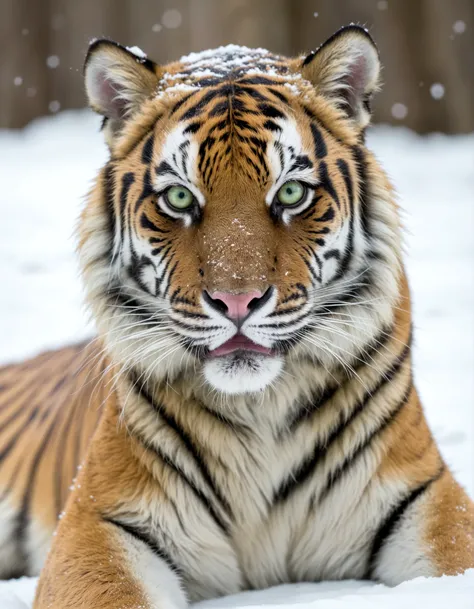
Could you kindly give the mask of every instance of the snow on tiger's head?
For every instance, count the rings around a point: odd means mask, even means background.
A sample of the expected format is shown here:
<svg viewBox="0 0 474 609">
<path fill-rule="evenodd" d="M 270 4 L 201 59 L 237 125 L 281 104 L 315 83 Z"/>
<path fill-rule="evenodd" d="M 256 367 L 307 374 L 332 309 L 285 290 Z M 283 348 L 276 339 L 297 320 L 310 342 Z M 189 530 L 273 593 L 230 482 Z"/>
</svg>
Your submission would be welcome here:
<svg viewBox="0 0 474 609">
<path fill-rule="evenodd" d="M 102 40 L 92 42 L 85 64 L 86 89 L 91 107 L 104 116 L 104 133 L 112 155 L 83 217 L 81 255 L 88 293 L 94 304 L 99 327 L 122 358 L 139 358 L 141 367 L 172 373 L 192 365 L 211 387 L 228 394 L 263 390 L 278 377 L 291 359 L 304 354 L 330 360 L 335 355 L 316 347 L 315 312 L 337 299 L 351 298 L 357 286 L 369 284 L 368 256 L 387 303 L 396 292 L 397 238 L 384 236 L 383 244 L 371 235 L 363 198 L 367 196 L 367 159 L 362 137 L 370 116 L 370 99 L 378 84 L 379 62 L 376 47 L 366 31 L 354 25 L 341 29 L 314 53 L 290 59 L 266 51 L 233 45 L 191 54 L 163 67 L 153 63 L 141 50 Z M 386 221 L 393 229 L 396 219 L 388 211 Z M 376 252 L 384 248 L 385 267 Z M 386 319 L 390 306 L 377 316 Z"/>
</svg>

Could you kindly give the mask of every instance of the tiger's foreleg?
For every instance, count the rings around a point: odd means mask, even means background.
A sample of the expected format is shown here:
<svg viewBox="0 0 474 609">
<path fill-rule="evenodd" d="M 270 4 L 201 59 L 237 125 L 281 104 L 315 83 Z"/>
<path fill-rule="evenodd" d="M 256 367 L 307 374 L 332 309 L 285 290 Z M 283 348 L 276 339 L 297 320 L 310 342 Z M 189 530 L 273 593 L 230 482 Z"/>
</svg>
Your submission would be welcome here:
<svg viewBox="0 0 474 609">
<path fill-rule="evenodd" d="M 77 609 L 182 609 L 188 604 L 181 588 L 178 575 L 158 552 L 154 552 L 148 545 L 127 531 L 126 527 L 101 517 L 98 512 L 81 508 L 72 496 L 66 515 L 59 526 L 47 561 L 40 578 L 33 609 Z"/>
<path fill-rule="evenodd" d="M 369 568 L 368 577 L 390 585 L 398 585 L 404 581 L 418 577 L 436 577 L 444 575 L 458 575 L 469 569 L 474 567 L 474 504 L 446 467 L 442 466 L 436 473 L 414 487 L 399 504 L 394 507 L 382 524 L 374 541 Z"/>
</svg>

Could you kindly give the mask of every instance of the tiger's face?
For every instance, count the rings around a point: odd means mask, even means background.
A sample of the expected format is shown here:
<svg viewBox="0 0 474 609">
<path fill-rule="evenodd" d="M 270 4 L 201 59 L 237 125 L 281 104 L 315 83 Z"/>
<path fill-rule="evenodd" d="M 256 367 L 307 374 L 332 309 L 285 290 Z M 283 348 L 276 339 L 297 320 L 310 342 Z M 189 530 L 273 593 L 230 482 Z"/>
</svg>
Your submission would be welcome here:
<svg viewBox="0 0 474 609">
<path fill-rule="evenodd" d="M 92 44 L 86 64 L 86 85 L 91 105 L 106 117 L 104 130 L 112 154 L 95 194 L 83 219 L 86 227 L 92 215 L 103 220 L 102 244 L 108 254 L 88 280 L 87 228 L 83 227 L 83 265 L 90 292 L 101 293 L 100 318 L 111 346 L 138 362 L 145 373 L 171 376 L 180 373 L 199 375 L 214 389 L 228 394 L 260 391 L 275 381 L 290 362 L 305 357 L 337 363 L 337 349 L 355 348 L 354 334 L 370 331 L 355 322 L 352 329 L 341 308 L 360 298 L 372 285 L 377 258 L 377 241 L 370 233 L 367 205 L 367 165 L 362 136 L 369 119 L 369 99 L 378 82 L 378 55 L 368 34 L 360 28 L 348 27 L 306 58 L 286 59 L 263 50 L 230 46 L 186 57 L 163 68 L 115 44 L 101 41 Z M 393 290 L 388 274 L 377 276 L 388 298 Z M 98 232 L 90 223 L 90 235 Z"/>
</svg>

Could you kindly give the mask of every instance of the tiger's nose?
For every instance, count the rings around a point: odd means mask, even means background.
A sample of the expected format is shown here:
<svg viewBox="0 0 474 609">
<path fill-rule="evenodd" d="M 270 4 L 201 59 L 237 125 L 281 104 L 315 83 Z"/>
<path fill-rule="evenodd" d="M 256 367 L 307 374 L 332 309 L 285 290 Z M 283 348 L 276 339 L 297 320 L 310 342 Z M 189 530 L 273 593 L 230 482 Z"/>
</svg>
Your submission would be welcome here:
<svg viewBox="0 0 474 609">
<path fill-rule="evenodd" d="M 225 315 L 231 320 L 239 325 L 249 314 L 262 306 L 268 299 L 271 294 L 271 287 L 265 293 L 255 290 L 239 293 L 233 293 L 221 291 L 217 291 L 210 294 L 205 290 L 204 297 L 208 304 L 221 313 Z"/>
</svg>

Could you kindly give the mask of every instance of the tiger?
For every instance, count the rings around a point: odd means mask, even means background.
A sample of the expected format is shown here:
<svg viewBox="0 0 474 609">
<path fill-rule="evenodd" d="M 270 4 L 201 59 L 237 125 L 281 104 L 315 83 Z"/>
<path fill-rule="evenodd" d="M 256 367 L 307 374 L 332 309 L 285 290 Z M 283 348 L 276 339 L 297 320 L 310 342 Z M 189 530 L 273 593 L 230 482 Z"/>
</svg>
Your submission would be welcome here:
<svg viewBox="0 0 474 609">
<path fill-rule="evenodd" d="M 138 49 L 102 39 L 92 41 L 85 60 L 84 77 L 89 106 L 102 117 L 109 158 L 92 187 L 78 224 L 78 254 L 88 304 L 97 329 L 97 340 L 44 355 L 0 372 L 3 443 L 1 455 L 1 573 L 40 574 L 34 609 L 183 609 L 190 603 L 284 583 L 365 578 L 391 586 L 419 576 L 457 575 L 474 566 L 474 504 L 446 466 L 429 428 L 413 380 L 410 293 L 402 256 L 402 228 L 394 189 L 365 140 L 374 95 L 380 87 L 380 57 L 370 33 L 353 24 L 337 31 L 315 51 L 289 58 L 263 50 L 231 45 L 187 55 L 168 65 L 159 65 Z"/>
</svg>

